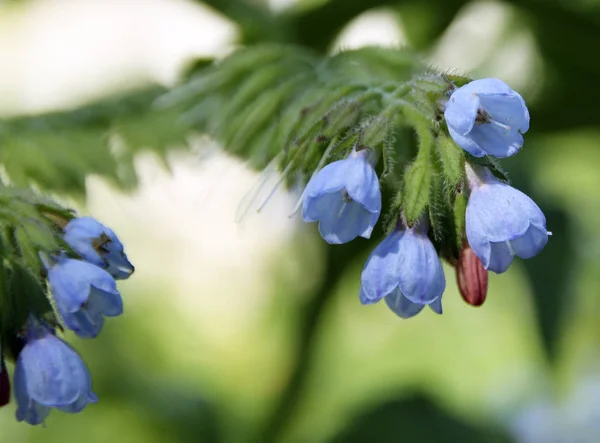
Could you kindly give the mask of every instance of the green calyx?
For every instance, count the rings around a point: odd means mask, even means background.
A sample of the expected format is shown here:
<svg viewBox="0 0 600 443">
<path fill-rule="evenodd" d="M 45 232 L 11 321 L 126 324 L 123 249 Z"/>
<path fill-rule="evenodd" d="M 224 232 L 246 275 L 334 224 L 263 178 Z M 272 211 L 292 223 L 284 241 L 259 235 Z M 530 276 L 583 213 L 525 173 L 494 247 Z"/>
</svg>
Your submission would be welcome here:
<svg viewBox="0 0 600 443">
<path fill-rule="evenodd" d="M 9 187 L 0 187 L 0 339 L 2 349 L 9 351 L 13 348 L 17 335 L 22 331 L 28 317 L 32 314 L 39 318 L 45 318 L 54 325 L 58 321 L 46 283 L 46 270 L 41 260 L 41 256 L 53 256 L 59 251 L 71 251 L 62 239 L 62 229 L 74 215 L 72 212 L 49 200 L 40 197 L 32 192 L 25 192 Z"/>
</svg>

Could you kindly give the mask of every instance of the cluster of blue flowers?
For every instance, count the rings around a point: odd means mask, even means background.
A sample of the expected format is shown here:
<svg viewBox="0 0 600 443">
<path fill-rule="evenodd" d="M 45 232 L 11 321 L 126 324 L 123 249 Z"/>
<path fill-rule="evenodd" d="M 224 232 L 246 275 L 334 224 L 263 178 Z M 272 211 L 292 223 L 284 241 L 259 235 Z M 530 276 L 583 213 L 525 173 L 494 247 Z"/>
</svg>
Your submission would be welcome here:
<svg viewBox="0 0 600 443">
<path fill-rule="evenodd" d="M 52 300 L 62 324 L 81 338 L 93 338 L 99 334 L 103 326 L 105 317 L 120 316 L 123 311 L 123 303 L 115 280 L 128 278 L 135 270 L 125 254 L 122 244 L 112 230 L 89 216 L 71 219 L 64 227 L 63 239 L 73 251 L 65 251 L 50 257 L 41 257 L 47 272 L 47 278 Z M 14 392 L 17 403 L 16 419 L 33 425 L 42 424 L 52 408 L 71 413 L 80 412 L 87 404 L 97 402 L 97 397 L 92 391 L 90 373 L 77 352 L 56 334 L 57 322 L 31 314 L 23 330 L 17 338 L 22 343 L 16 361 L 13 382 Z M 7 371 L 2 359 L 0 369 L 0 396 L 7 402 L 10 389 Z M 70 258 L 75 252 L 80 258 Z"/>
<path fill-rule="evenodd" d="M 523 146 L 523 134 L 529 129 L 529 112 L 522 97 L 498 79 L 483 79 L 473 81 L 459 88 L 452 87 L 447 98 L 442 105 L 448 132 L 456 144 L 467 152 L 464 174 L 464 187 L 470 193 L 465 215 L 466 247 L 472 249 L 477 264 L 485 274 L 484 286 L 487 291 L 487 270 L 499 273 L 506 272 L 515 255 L 524 258 L 533 257 L 543 249 L 548 239 L 544 214 L 529 197 L 494 176 L 489 168 L 478 165 L 474 158 L 488 156 L 503 158 L 516 154 Z M 391 310 L 403 319 L 417 315 L 427 304 L 436 313 L 442 314 L 441 300 L 446 283 L 438 252 L 429 237 L 429 221 L 425 215 L 410 225 L 401 213 L 394 230 L 374 250 L 364 266 L 361 278 L 360 299 L 363 304 L 375 303 L 383 299 Z M 382 206 L 380 185 L 375 169 L 377 153 L 363 147 L 352 151 L 348 158 L 330 163 L 314 175 L 304 191 L 303 217 L 306 222 L 318 222 L 321 235 L 329 244 L 346 243 L 358 237 L 369 238 L 379 218 Z M 461 272 L 461 278 L 481 277 L 481 272 Z M 478 301 L 471 304 L 481 304 L 483 300 L 480 295 Z"/>
</svg>

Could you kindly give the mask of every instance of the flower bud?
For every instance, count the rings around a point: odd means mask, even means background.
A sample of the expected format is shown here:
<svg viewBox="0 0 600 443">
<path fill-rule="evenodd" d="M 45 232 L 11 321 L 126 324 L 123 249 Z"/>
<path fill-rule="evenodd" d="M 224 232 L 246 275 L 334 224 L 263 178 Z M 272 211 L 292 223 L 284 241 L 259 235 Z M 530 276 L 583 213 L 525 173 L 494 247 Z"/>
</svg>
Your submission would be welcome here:
<svg viewBox="0 0 600 443">
<path fill-rule="evenodd" d="M 469 304 L 473 306 L 480 306 L 485 302 L 488 285 L 488 272 L 483 266 L 482 262 L 475 254 L 471 247 L 465 242 L 460 252 L 459 259 L 456 264 L 456 276 L 457 282 L 462 298 Z"/>
</svg>

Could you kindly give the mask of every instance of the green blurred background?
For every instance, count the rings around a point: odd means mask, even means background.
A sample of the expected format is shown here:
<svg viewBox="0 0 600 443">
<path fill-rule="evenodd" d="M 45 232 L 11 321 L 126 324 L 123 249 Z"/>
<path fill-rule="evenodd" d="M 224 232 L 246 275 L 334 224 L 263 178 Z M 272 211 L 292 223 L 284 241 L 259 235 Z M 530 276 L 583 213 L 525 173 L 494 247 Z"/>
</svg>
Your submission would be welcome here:
<svg viewBox="0 0 600 443">
<path fill-rule="evenodd" d="M 280 191 L 260 215 L 250 211 L 238 222 L 235 216 L 259 175 L 217 150 L 213 142 L 202 137 L 189 139 L 192 151 L 174 148 L 165 165 L 150 153 L 135 158 L 141 184 L 125 194 L 98 177 L 88 177 L 86 201 L 58 198 L 96 216 L 117 231 L 138 271 L 131 280 L 121 284 L 127 314 L 108 322 L 99 339 L 85 342 L 66 335 L 88 363 L 100 401 L 76 416 L 53 412 L 43 429 L 14 422 L 14 403 L 0 411 L 0 443 L 249 442 L 452 442 L 599 443 L 600 389 L 595 381 L 600 374 L 600 297 L 600 197 L 600 116 L 600 59 L 600 0 L 521 0 L 484 2 L 456 0 L 209 0 L 195 3 L 172 0 L 38 0 L 0 3 L 0 111 L 5 117 L 77 106 L 113 92 L 153 83 L 172 85 L 189 61 L 223 56 L 236 47 L 274 41 L 304 45 L 325 54 L 366 44 L 412 47 L 421 52 L 428 64 L 443 70 L 502 78 L 525 97 L 533 119 L 523 152 L 504 163 L 514 184 L 532 197 L 545 212 L 552 236 L 544 252 L 527 262 L 517 261 L 505 275 L 490 275 L 488 299 L 482 308 L 468 307 L 457 293 L 453 268 L 447 266 L 443 317 L 426 312 L 407 322 L 395 317 L 384 305 L 360 306 L 358 294 L 360 270 L 375 242 L 361 241 L 332 249 L 319 239 L 315 228 L 288 217 L 297 196 Z"/>
</svg>

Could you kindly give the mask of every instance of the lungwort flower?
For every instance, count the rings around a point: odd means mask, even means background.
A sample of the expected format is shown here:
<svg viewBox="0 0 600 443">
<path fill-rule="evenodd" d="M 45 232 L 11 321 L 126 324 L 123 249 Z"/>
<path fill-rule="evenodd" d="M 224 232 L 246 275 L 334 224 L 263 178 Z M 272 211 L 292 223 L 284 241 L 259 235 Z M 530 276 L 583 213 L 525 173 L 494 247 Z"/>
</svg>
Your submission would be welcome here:
<svg viewBox="0 0 600 443">
<path fill-rule="evenodd" d="M 358 236 L 369 238 L 381 212 L 381 195 L 378 178 L 372 164 L 371 153 L 367 148 L 359 151 L 353 151 L 348 158 L 328 164 L 311 179 L 306 188 L 303 204 L 303 217 L 306 222 L 319 222 L 319 230 L 323 238 L 330 244 L 339 244 L 349 242 Z"/>
<path fill-rule="evenodd" d="M 408 318 L 418 314 L 427 304 L 438 314 L 442 313 L 441 298 L 445 288 L 445 278 L 440 260 L 433 245 L 427 235 L 427 227 L 423 223 L 412 228 L 397 229 L 387 237 L 377 246 L 368 259 L 362 272 L 361 281 L 360 299 L 363 304 L 375 303 L 384 298 L 389 308 L 399 316 L 403 318 Z"/>
<path fill-rule="evenodd" d="M 113 231 L 100 223 L 93 218 L 89 217 L 79 217 L 71 220 L 64 228 L 64 235 L 63 237 L 67 244 L 85 260 L 105 269 L 116 279 L 126 279 L 134 272 L 134 268 L 125 254 L 123 246 Z"/>
<path fill-rule="evenodd" d="M 529 113 L 523 98 L 502 81 L 497 79 L 489 78 L 473 81 L 455 90 L 448 101 L 444 115 L 451 136 L 458 145 L 475 157 L 481 157 L 489 155 L 499 158 L 509 157 L 517 153 L 523 145 L 523 135 L 529 128 Z"/>
<path fill-rule="evenodd" d="M 535 256 L 543 249 L 547 242 L 550 234 L 546 229 L 546 221 L 544 215 L 540 209 L 527 195 L 497 179 L 488 168 L 467 165 L 466 170 L 471 192 L 466 211 L 466 233 L 469 244 L 482 263 L 484 268 L 497 273 L 505 272 L 512 262 L 515 255 L 525 259 Z"/>
<path fill-rule="evenodd" d="M 81 411 L 89 403 L 97 403 L 97 397 L 91 390 L 91 382 L 90 375 L 85 365 L 75 350 L 59 338 L 55 336 L 53 331 L 46 325 L 38 323 L 34 320 L 30 324 L 26 333 L 26 344 L 20 353 L 16 362 L 14 377 L 14 388 L 17 405 L 16 417 L 18 421 L 25 421 L 30 424 L 35 425 L 43 423 L 52 407 L 65 412 L 76 413 Z"/>
<path fill-rule="evenodd" d="M 114 278 L 106 271 L 90 263 L 80 260 L 59 257 L 56 262 L 50 268 L 48 272 L 48 279 L 59 312 L 66 326 L 82 338 L 92 338 L 98 335 L 104 323 L 104 316 L 111 317 L 121 315 L 123 311 L 123 303 Z"/>
</svg>

